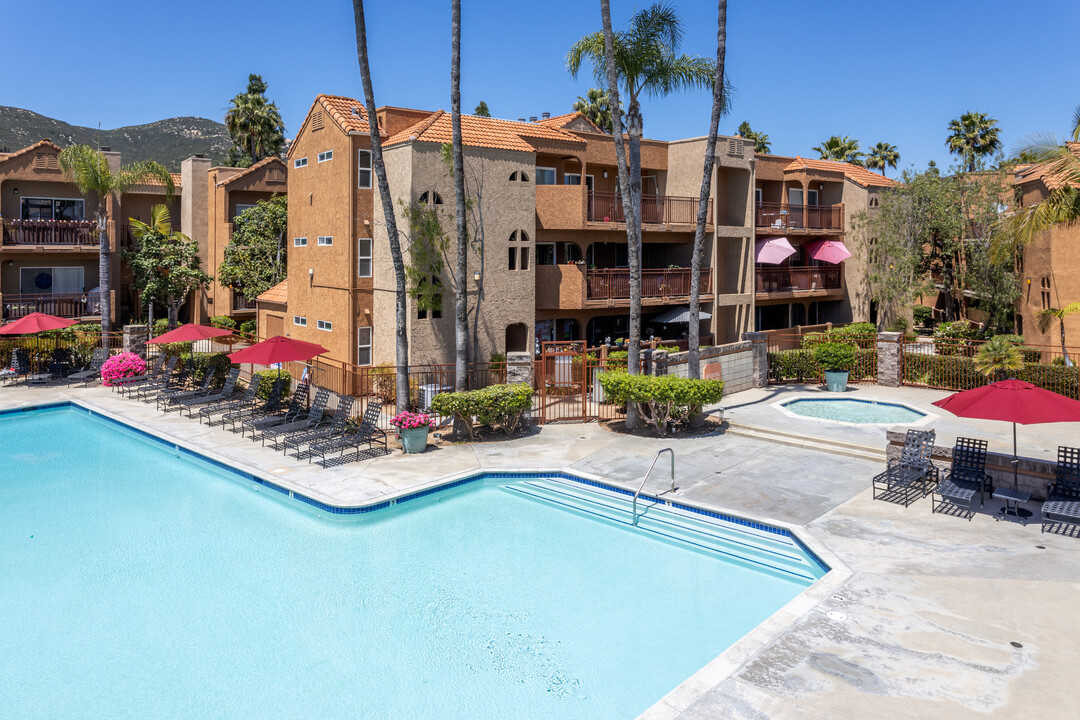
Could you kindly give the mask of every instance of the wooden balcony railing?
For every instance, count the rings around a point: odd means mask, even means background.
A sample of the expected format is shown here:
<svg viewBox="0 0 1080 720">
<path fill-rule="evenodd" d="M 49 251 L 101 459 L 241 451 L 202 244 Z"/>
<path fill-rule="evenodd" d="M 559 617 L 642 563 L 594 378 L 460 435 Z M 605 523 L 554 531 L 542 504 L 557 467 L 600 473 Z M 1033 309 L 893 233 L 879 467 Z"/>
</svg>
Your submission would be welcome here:
<svg viewBox="0 0 1080 720">
<path fill-rule="evenodd" d="M 642 298 L 686 297 L 690 295 L 691 269 L 669 269 L 665 270 L 642 270 Z M 630 299 L 630 278 L 628 269 L 591 269 L 587 271 L 586 282 L 587 300 Z M 704 295 L 712 293 L 712 276 L 711 269 L 702 268 L 700 283 L 700 293 Z"/>
<path fill-rule="evenodd" d="M 39 312 L 65 318 L 76 318 L 87 314 L 87 293 L 75 293 L 63 294 L 23 294 L 3 295 L 2 302 L 2 311 L 4 320 L 15 320 L 35 312 Z"/>
<path fill-rule="evenodd" d="M 2 245 L 55 246 L 59 245 L 78 246 L 93 246 L 98 244 L 96 225 L 94 221 L 27 220 L 5 220 L 1 221 L 3 226 Z"/>
<path fill-rule="evenodd" d="M 786 229 L 843 230 L 843 208 L 842 204 L 832 205 L 790 205 L 783 203 L 763 203 L 756 204 L 755 213 L 755 226 L 763 228 Z"/>
<path fill-rule="evenodd" d="M 642 224 L 674 224 L 693 225 L 697 223 L 698 198 L 655 195 L 642 195 Z M 588 192 L 588 222 L 609 222 L 620 223 L 624 222 L 624 216 L 621 196 L 613 192 Z M 706 220 L 707 224 L 712 224 L 712 207 L 710 203 Z"/>
<path fill-rule="evenodd" d="M 786 267 L 758 268 L 756 274 L 756 291 L 760 293 L 777 292 L 792 292 L 842 288 L 842 266 L 823 266 L 819 267 L 793 266 Z"/>
<path fill-rule="evenodd" d="M 256 301 L 247 299 L 241 292 L 233 292 L 232 296 L 233 300 L 233 311 L 253 311 L 257 309 Z"/>
</svg>

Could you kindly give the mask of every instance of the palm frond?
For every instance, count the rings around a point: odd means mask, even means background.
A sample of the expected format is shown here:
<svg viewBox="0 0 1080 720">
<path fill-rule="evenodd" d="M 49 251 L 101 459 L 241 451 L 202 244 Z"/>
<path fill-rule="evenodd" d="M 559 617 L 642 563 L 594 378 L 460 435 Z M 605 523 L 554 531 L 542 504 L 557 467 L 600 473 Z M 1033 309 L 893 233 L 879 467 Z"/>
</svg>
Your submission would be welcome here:
<svg viewBox="0 0 1080 720">
<path fill-rule="evenodd" d="M 114 176 L 113 185 L 113 192 L 122 193 L 136 185 L 145 184 L 149 181 L 156 180 L 166 187 L 166 200 L 172 201 L 175 190 L 175 184 L 171 175 L 165 167 L 156 161 L 139 161 L 125 166 Z"/>
<path fill-rule="evenodd" d="M 1073 125 L 1073 129 L 1071 135 L 1073 142 L 1080 142 L 1080 104 L 1074 111 L 1072 123 Z"/>
<path fill-rule="evenodd" d="M 58 159 L 61 170 L 74 182 L 80 193 L 86 195 L 95 192 L 100 198 L 112 193 L 112 174 L 108 165 L 108 161 L 103 153 L 86 145 L 70 145 L 61 151 Z"/>
</svg>

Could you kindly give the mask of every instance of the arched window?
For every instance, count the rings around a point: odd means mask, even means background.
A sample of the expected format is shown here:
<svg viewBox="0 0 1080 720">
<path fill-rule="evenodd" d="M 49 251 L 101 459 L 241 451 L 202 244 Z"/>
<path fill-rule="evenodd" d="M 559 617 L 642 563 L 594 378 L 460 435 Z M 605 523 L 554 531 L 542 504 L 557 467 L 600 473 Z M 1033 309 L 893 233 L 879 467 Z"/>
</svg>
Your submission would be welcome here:
<svg viewBox="0 0 1080 720">
<path fill-rule="evenodd" d="M 529 242 L 529 237 L 527 233 L 523 230 L 518 230 L 518 238 L 523 242 Z"/>
<path fill-rule="evenodd" d="M 435 205 L 442 205 L 443 201 L 440 195 L 434 191 L 426 191 L 420 195 L 418 202 L 421 204 L 427 204 L 430 202 Z"/>
<path fill-rule="evenodd" d="M 523 182 L 529 182 L 529 177 L 527 173 L 523 171 L 520 174 L 520 180 Z"/>
<path fill-rule="evenodd" d="M 518 171 L 514 171 L 510 176 L 509 180 L 512 181 L 518 181 L 520 176 L 520 174 Z"/>
<path fill-rule="evenodd" d="M 515 242 L 518 238 L 518 231 L 515 230 L 510 234 L 509 239 L 510 242 Z"/>
</svg>

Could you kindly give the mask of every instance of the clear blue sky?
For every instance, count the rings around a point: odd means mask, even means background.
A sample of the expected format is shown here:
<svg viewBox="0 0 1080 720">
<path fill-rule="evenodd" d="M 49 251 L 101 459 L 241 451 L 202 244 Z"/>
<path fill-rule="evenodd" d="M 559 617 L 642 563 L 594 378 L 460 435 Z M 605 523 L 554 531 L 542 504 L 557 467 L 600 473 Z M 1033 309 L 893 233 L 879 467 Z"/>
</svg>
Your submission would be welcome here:
<svg viewBox="0 0 1080 720">
<path fill-rule="evenodd" d="M 731 113 L 722 120 L 721 132 L 733 132 L 742 119 L 770 135 L 774 153 L 816 156 L 810 148 L 833 134 L 856 136 L 865 148 L 883 140 L 898 146 L 902 166 L 951 163 L 944 145 L 946 123 L 969 108 L 997 117 L 1007 150 L 1028 133 L 1047 130 L 1062 135 L 1080 98 L 1072 84 L 1060 82 L 1075 64 L 1076 27 L 1080 26 L 1080 1 L 1044 0 L 1033 21 L 1029 7 L 1001 0 L 878 2 L 835 0 L 824 3 L 732 0 L 729 4 L 727 70 L 736 92 Z M 356 60 L 351 3 L 346 0 L 295 2 L 276 0 L 189 0 L 168 6 L 143 0 L 111 0 L 107 5 L 63 0 L 34 3 L 1 0 L 8 72 L 0 74 L 0 104 L 20 106 L 75 124 L 110 128 L 188 114 L 221 120 L 230 98 L 244 88 L 248 72 L 261 72 L 292 136 L 319 91 L 363 97 Z M 564 112 L 592 83 L 591 73 L 571 81 L 564 67 L 565 53 L 575 39 L 600 27 L 599 2 L 571 0 L 527 4 L 518 0 L 463 0 L 463 108 L 469 111 L 484 99 L 495 116 L 506 118 Z M 368 0 L 369 49 L 378 104 L 449 110 L 450 2 Z M 646 135 L 663 140 L 706 134 L 711 98 L 705 90 L 644 102 Z M 682 0 L 676 3 L 686 25 L 684 52 L 715 57 L 716 4 L 710 1 Z M 625 27 L 635 3 L 612 0 L 615 27 Z"/>
</svg>

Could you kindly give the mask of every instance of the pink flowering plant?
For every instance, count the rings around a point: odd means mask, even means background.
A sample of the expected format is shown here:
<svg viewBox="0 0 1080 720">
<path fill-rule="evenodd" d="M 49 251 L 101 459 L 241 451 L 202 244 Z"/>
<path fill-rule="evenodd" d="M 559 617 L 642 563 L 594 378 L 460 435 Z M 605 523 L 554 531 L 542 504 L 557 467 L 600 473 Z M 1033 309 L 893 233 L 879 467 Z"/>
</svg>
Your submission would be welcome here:
<svg viewBox="0 0 1080 720">
<path fill-rule="evenodd" d="M 390 420 L 391 424 L 400 430 L 424 428 L 431 429 L 435 427 L 434 419 L 429 415 L 425 413 L 416 413 L 405 411 L 397 415 Z"/>
<path fill-rule="evenodd" d="M 130 352 L 124 352 L 117 355 L 112 356 L 102 365 L 101 374 L 103 385 L 107 387 L 112 386 L 115 381 L 144 374 L 146 370 L 145 360 L 137 354 Z"/>
</svg>

